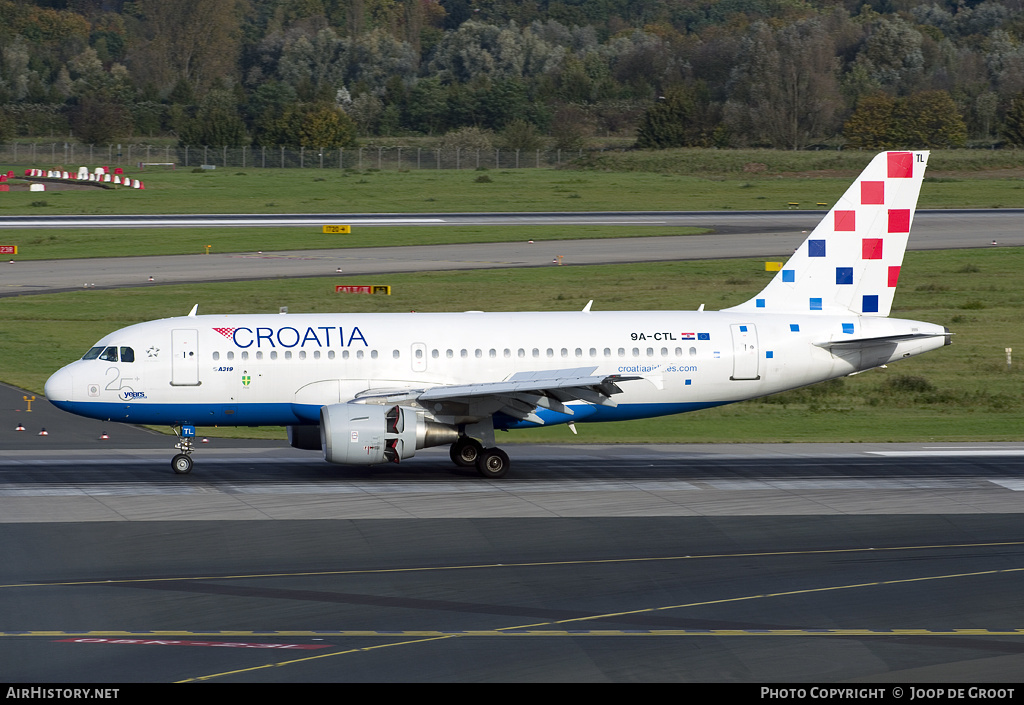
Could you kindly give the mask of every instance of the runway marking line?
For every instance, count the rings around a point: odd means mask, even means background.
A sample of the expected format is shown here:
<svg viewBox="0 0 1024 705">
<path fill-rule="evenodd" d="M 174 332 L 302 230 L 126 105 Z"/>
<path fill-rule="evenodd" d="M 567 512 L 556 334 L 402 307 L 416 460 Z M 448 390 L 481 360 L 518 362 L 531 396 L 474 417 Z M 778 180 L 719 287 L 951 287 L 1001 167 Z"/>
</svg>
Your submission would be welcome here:
<svg viewBox="0 0 1024 705">
<path fill-rule="evenodd" d="M 64 636 L 69 638 L 56 639 L 54 643 L 84 643 L 134 645 L 171 645 L 269 649 L 308 650 L 330 648 L 329 645 L 256 643 L 249 642 L 217 642 L 182 639 L 151 638 L 156 635 L 184 637 L 236 636 L 249 637 L 253 636 L 298 638 L 411 637 L 431 638 L 454 637 L 627 637 L 650 636 L 654 637 L 703 636 L 986 636 L 1024 636 L 1024 628 L 1014 629 L 955 628 L 942 630 L 915 628 L 872 629 L 868 628 L 728 629 L 543 629 L 498 628 L 478 630 L 304 630 L 209 632 L 198 631 L 176 632 L 131 632 L 134 638 L 119 637 L 120 632 L 103 631 L 73 632 L 35 631 L 0 632 L 0 637 L 41 637 Z M 589 618 L 598 619 L 604 615 Z"/>
<path fill-rule="evenodd" d="M 194 640 L 125 638 L 97 637 L 79 637 L 55 640 L 59 643 L 75 643 L 137 645 L 186 646 L 195 646 L 229 648 L 273 649 L 290 650 L 313 650 L 329 648 L 329 645 L 301 644 L 283 644 L 261 643 L 196 641 Z"/>
<path fill-rule="evenodd" d="M 989 548 L 1024 545 L 1024 541 L 976 543 L 834 549 L 814 549 L 810 550 L 749 552 L 637 558 L 618 558 L 606 559 L 477 564 L 448 566 L 324 571 L 307 571 L 226 575 L 186 576 L 171 576 L 147 578 L 108 579 L 71 581 L 33 582 L 0 584 L 0 589 L 9 589 L 29 587 L 63 587 L 93 585 L 108 585 L 169 582 L 186 582 L 267 578 L 389 574 L 506 568 L 541 567 L 657 562 L 732 558 L 776 557 L 810 555 L 823 555 L 972 548 Z"/>
</svg>

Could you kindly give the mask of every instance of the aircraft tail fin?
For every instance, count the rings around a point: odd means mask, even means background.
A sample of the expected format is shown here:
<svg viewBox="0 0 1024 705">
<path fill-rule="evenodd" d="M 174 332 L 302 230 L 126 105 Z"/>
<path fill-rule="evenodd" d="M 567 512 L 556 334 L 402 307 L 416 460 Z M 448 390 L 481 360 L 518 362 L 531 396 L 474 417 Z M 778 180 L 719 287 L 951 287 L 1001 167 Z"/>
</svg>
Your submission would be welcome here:
<svg viewBox="0 0 1024 705">
<path fill-rule="evenodd" d="M 929 155 L 928 151 L 879 153 L 760 294 L 744 303 L 726 310 L 789 313 L 855 314 L 882 317 L 889 315 Z"/>
</svg>

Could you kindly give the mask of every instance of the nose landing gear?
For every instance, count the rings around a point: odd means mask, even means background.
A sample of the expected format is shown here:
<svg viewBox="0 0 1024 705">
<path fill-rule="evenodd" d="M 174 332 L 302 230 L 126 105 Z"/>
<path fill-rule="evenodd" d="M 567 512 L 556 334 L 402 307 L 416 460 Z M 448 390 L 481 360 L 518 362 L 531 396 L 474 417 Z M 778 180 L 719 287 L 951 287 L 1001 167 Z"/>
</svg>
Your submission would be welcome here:
<svg viewBox="0 0 1024 705">
<path fill-rule="evenodd" d="M 194 449 L 192 440 L 195 436 L 195 427 L 190 425 L 181 425 L 178 427 L 172 427 L 179 440 L 175 448 L 181 451 L 172 458 L 171 466 L 175 474 L 189 474 L 192 470 L 194 465 L 191 455 Z"/>
</svg>

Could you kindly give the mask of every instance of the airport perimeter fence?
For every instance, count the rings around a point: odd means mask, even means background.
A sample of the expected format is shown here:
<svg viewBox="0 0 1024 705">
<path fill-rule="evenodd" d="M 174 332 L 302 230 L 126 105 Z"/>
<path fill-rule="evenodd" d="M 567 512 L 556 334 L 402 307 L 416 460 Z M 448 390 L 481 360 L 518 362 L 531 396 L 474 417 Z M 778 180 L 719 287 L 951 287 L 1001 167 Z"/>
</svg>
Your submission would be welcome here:
<svg viewBox="0 0 1024 705">
<path fill-rule="evenodd" d="M 369 146 L 347 149 L 333 149 L 266 147 L 177 147 L 141 144 L 88 145 L 71 142 L 45 142 L 41 143 L 12 143 L 0 145 L 0 164 L 22 165 L 40 168 L 63 167 L 69 169 L 81 166 L 160 166 L 170 168 L 272 168 L 381 170 L 500 169 L 541 168 L 557 166 L 582 155 L 585 150 L 539 150 L 451 149 L 393 146 Z"/>
</svg>

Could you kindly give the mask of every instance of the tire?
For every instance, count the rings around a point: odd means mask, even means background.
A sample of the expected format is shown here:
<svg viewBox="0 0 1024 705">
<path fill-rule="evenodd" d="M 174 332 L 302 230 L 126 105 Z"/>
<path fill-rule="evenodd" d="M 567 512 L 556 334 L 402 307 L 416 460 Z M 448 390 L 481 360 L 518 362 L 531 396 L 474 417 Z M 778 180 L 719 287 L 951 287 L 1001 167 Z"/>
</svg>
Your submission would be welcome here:
<svg viewBox="0 0 1024 705">
<path fill-rule="evenodd" d="M 181 475 L 188 474 L 193 470 L 193 462 L 190 456 L 185 454 L 177 454 L 172 458 L 171 465 L 174 472 Z"/>
<path fill-rule="evenodd" d="M 455 443 L 450 448 L 450 459 L 457 465 L 461 467 L 474 467 L 483 450 L 481 444 L 474 439 L 463 436 Z"/>
<path fill-rule="evenodd" d="M 502 478 L 507 474 L 510 464 L 509 456 L 503 451 L 497 448 L 492 448 L 483 451 L 476 460 L 476 467 L 479 474 L 484 477 L 490 479 L 498 479 Z"/>
</svg>

